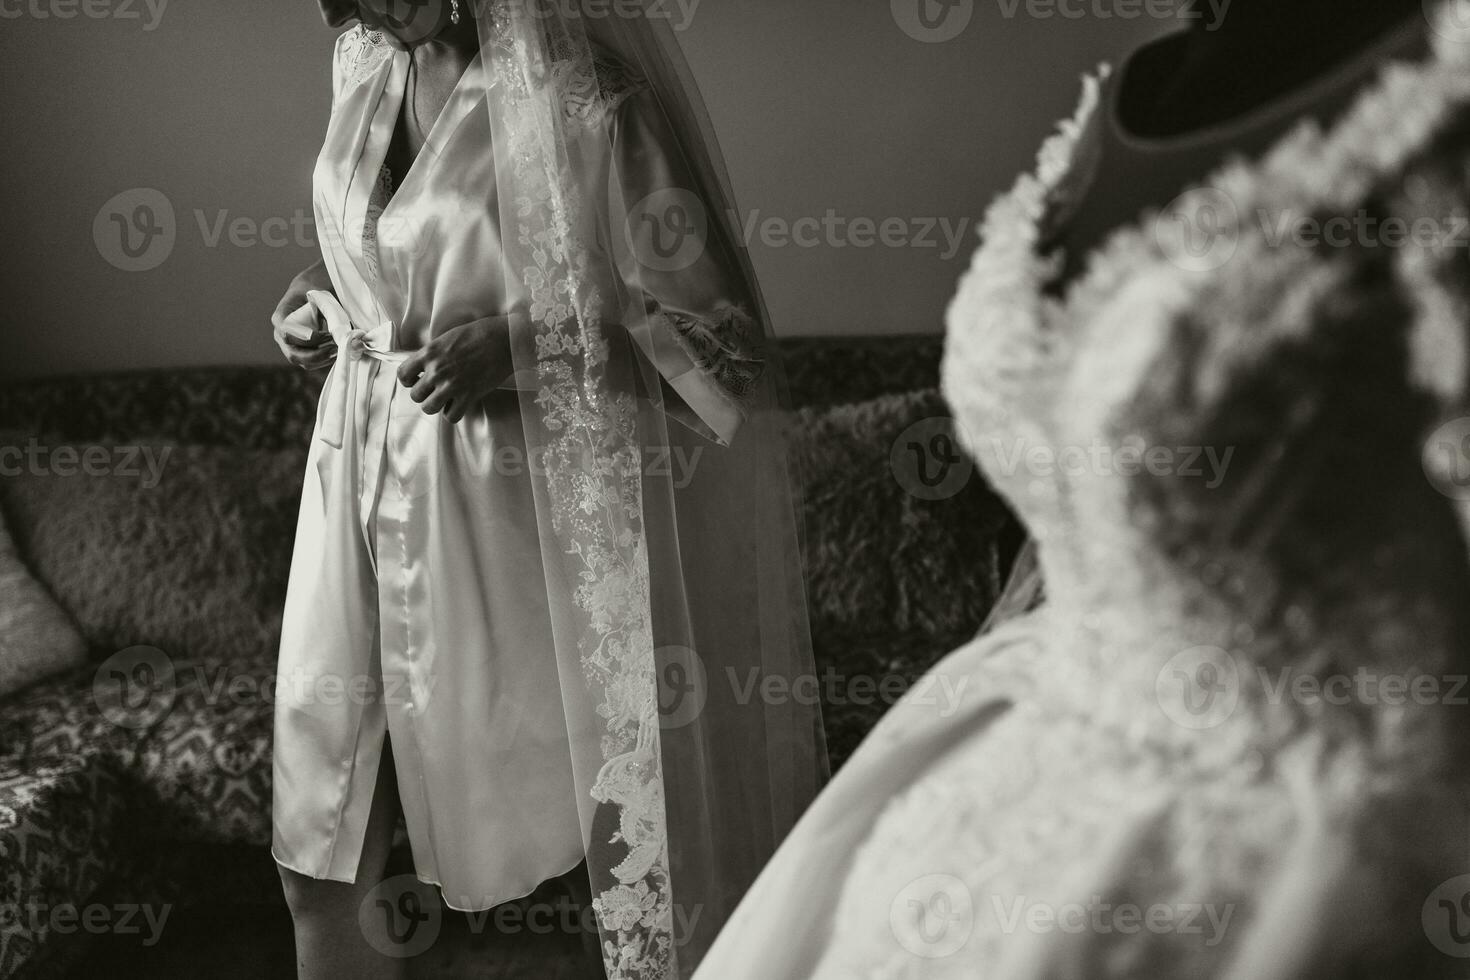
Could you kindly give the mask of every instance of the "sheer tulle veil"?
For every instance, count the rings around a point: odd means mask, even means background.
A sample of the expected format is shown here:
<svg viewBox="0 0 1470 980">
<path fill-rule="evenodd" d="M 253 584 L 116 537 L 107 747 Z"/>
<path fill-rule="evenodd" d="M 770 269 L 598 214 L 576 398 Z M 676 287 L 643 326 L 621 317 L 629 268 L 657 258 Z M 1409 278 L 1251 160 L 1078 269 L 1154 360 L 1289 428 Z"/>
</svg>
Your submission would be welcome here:
<svg viewBox="0 0 1470 980">
<path fill-rule="evenodd" d="M 786 452 L 782 373 L 769 339 L 768 314 L 739 231 L 733 193 L 705 108 L 662 2 L 634 0 L 482 0 L 475 5 L 497 177 L 504 263 L 526 440 L 532 451 L 537 514 L 589 873 L 607 973 L 613 979 L 689 977 L 742 894 L 827 777 L 803 583 L 797 486 Z M 666 308 L 660 287 L 698 262 L 722 267 L 723 296 L 713 320 Z M 631 164 L 618 136 L 628 111 L 661 143 L 670 163 L 653 184 Z M 691 411 L 691 376 L 709 393 L 704 411 Z"/>
</svg>

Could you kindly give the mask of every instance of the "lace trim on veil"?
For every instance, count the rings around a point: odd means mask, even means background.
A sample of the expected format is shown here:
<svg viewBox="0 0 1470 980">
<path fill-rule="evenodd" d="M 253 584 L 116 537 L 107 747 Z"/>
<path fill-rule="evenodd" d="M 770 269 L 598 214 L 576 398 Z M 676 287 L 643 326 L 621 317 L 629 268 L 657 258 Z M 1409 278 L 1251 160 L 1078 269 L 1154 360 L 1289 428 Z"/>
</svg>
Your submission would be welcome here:
<svg viewBox="0 0 1470 980">
<path fill-rule="evenodd" d="M 568 120 L 579 127 L 595 125 L 638 89 L 634 78 L 584 57 L 553 57 L 552 62 L 517 72 L 516 39 L 508 19 L 496 17 L 490 32 L 502 56 L 491 59 L 507 112 L 527 123 L 523 131 L 512 131 L 515 176 L 514 227 L 504 228 L 509 254 L 530 261 L 519 272 L 532 298 L 529 313 L 536 335 L 537 402 L 547 439 L 542 470 L 559 547 L 579 571 L 574 601 L 581 614 L 579 647 L 585 679 L 604 726 L 601 742 L 603 765 L 590 791 L 594 800 L 617 808 L 619 828 L 611 843 L 625 846 L 628 854 L 610 870 L 617 883 L 594 894 L 593 906 L 605 935 L 604 958 L 610 980 L 663 980 L 677 975 L 653 635 L 649 562 L 643 524 L 642 470 L 634 396 L 613 391 L 604 380 L 609 358 L 601 314 L 602 295 L 589 269 L 589 248 L 577 230 L 585 226 L 579 180 L 568 169 L 567 148 L 558 144 L 535 110 L 540 87 L 550 85 Z"/>
</svg>

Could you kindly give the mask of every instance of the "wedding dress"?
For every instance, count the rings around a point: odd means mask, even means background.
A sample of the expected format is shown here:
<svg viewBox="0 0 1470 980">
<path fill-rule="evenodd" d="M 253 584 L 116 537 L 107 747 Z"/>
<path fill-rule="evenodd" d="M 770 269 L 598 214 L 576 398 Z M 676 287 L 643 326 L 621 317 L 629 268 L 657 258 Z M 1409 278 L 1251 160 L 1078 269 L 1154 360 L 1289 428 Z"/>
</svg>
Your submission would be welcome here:
<svg viewBox="0 0 1470 980">
<path fill-rule="evenodd" d="M 1470 611 L 1463 473 L 1470 335 L 1470 46 L 1445 29 L 1425 61 L 1393 64 L 1327 129 L 1307 121 L 1254 162 L 1236 161 L 1158 215 L 1120 227 L 1091 252 L 1075 282 L 1056 288 L 1066 256 L 1044 250 L 1049 225 L 1078 207 L 1096 160 L 1106 79 L 1089 79 L 1081 108 L 1042 149 L 1038 166 L 990 209 L 981 246 L 951 308 L 943 384 L 969 449 L 1035 538 L 1048 599 L 943 661 L 917 692 L 942 682 L 962 699 L 911 698 L 894 707 L 803 819 L 741 906 L 698 974 L 711 980 L 857 980 L 1178 977 L 1260 978 L 1458 976 L 1470 951 L 1470 707 Z M 1214 480 L 1196 463 L 1209 447 L 1229 462 Z M 1350 236 L 1326 236 L 1345 218 Z"/>
</svg>

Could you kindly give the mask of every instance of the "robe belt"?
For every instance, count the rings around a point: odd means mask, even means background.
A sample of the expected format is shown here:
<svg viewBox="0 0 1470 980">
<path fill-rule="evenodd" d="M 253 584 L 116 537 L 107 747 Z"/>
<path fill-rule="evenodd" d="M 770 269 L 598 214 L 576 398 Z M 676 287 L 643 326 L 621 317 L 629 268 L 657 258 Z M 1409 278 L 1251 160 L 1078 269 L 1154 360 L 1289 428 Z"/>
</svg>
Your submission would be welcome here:
<svg viewBox="0 0 1470 980">
<path fill-rule="evenodd" d="M 326 325 L 338 348 L 339 356 L 329 378 L 320 436 L 324 442 L 338 449 L 343 448 L 347 431 L 348 413 L 354 411 L 357 399 L 356 395 L 365 367 L 369 374 L 366 383 L 370 383 L 379 363 L 397 364 L 407 360 L 411 352 L 391 350 L 393 323 L 385 320 L 369 330 L 357 328 L 336 297 L 326 291 L 310 291 L 307 296 L 308 301 Z"/>
</svg>

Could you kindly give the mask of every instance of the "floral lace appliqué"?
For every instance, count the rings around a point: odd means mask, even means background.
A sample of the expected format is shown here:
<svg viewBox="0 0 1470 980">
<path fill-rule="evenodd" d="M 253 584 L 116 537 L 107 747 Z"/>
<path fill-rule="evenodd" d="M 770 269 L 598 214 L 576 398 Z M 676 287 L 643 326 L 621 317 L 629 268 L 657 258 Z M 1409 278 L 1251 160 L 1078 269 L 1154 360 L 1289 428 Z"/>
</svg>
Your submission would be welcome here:
<svg viewBox="0 0 1470 980">
<path fill-rule="evenodd" d="M 375 285 L 381 278 L 381 270 L 379 254 L 379 228 L 382 216 L 394 192 L 394 178 L 389 166 L 385 163 L 381 168 L 376 182 L 370 196 L 363 229 L 363 257 L 371 280 Z"/>
<path fill-rule="evenodd" d="M 728 306 L 716 311 L 716 319 L 698 318 L 674 311 L 656 310 L 652 316 L 665 320 L 672 328 L 671 332 L 683 350 L 703 372 L 714 380 L 721 392 L 738 405 L 745 404 L 764 373 L 766 364 L 762 354 L 752 347 L 751 340 L 757 336 L 755 323 L 748 313 L 738 307 Z"/>
</svg>

